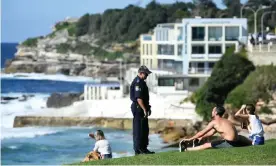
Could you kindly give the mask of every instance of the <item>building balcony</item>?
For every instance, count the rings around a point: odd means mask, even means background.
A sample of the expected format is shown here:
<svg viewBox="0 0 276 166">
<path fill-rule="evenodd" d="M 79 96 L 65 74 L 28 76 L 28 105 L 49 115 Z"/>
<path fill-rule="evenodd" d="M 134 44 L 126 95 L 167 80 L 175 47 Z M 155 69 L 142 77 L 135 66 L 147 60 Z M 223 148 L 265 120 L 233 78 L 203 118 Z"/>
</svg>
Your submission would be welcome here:
<svg viewBox="0 0 276 166">
<path fill-rule="evenodd" d="M 222 54 L 222 53 L 218 54 L 208 54 L 208 58 L 218 59 L 221 58 Z"/>
<path fill-rule="evenodd" d="M 211 74 L 213 69 L 211 68 L 189 68 L 188 70 L 188 74 L 205 74 L 210 75 Z"/>
<path fill-rule="evenodd" d="M 191 54 L 191 58 L 196 59 L 204 59 L 205 58 L 205 54 Z"/>
<path fill-rule="evenodd" d="M 183 73 L 182 69 L 178 69 L 166 67 L 158 67 L 157 71 L 158 70 L 163 71 L 167 71 L 172 73 L 175 74 L 183 74 Z"/>
</svg>

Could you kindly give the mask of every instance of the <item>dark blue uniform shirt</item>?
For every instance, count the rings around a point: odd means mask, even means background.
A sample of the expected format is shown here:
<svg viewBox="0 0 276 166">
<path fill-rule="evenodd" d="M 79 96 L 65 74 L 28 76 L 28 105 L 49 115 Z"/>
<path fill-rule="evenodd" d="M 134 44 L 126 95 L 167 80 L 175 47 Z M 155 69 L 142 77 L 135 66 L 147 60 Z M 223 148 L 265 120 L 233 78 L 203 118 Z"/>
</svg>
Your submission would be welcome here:
<svg viewBox="0 0 276 166">
<path fill-rule="evenodd" d="M 131 83 L 130 90 L 130 97 L 133 102 L 137 102 L 138 97 L 139 98 L 142 99 L 145 105 L 145 106 L 149 105 L 149 93 L 148 88 L 145 81 L 141 79 L 137 76 L 138 77 L 134 78 L 133 82 Z"/>
</svg>

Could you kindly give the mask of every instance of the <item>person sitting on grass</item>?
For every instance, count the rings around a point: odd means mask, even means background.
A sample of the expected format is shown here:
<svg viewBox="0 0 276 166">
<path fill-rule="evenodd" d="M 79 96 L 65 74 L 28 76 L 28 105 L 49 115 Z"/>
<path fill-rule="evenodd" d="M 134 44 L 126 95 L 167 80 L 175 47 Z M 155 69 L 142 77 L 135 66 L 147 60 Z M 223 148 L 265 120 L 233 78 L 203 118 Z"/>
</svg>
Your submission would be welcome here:
<svg viewBox="0 0 276 166">
<path fill-rule="evenodd" d="M 94 136 L 94 134 L 89 134 L 90 137 L 95 139 L 96 141 L 95 146 L 93 150 L 95 152 L 96 152 L 100 153 L 101 157 L 101 159 L 105 159 L 112 158 L 112 154 L 110 145 L 108 141 L 107 139 L 106 141 L 104 134 L 102 130 L 97 130 L 97 131 Z"/>
<path fill-rule="evenodd" d="M 240 135 L 239 136 L 235 127 L 229 120 L 222 118 L 223 115 L 225 111 L 224 107 L 220 106 L 218 106 L 213 108 L 212 113 L 212 121 L 208 124 L 206 128 L 196 134 L 192 137 L 188 139 L 184 139 L 184 149 L 185 151 L 189 151 L 202 150 L 212 148 L 223 148 L 236 147 L 247 146 L 251 145 L 251 142 L 247 138 Z M 207 137 L 213 136 L 215 133 L 219 133 L 222 138 L 221 140 L 212 141 L 209 143 L 205 143 L 205 144 L 194 147 L 188 148 L 187 147 L 185 143 L 187 141 L 192 141 L 200 138 L 201 139 Z"/>
<path fill-rule="evenodd" d="M 262 123 L 257 115 L 255 115 L 255 106 L 252 104 L 248 104 L 246 105 L 242 105 L 242 106 L 238 112 L 236 112 L 235 117 L 241 118 L 241 119 L 245 121 L 249 121 L 249 123 L 247 126 L 247 128 L 249 132 L 249 137 L 252 142 L 252 145 L 263 145 L 264 143 L 264 132 L 263 128 Z"/>
</svg>

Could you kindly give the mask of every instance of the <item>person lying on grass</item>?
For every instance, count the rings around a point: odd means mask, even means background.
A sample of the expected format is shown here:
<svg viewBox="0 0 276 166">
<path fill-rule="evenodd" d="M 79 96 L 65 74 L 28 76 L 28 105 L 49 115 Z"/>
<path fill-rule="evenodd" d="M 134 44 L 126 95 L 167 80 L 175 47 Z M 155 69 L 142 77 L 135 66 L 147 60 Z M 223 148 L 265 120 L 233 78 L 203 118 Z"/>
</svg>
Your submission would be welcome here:
<svg viewBox="0 0 276 166">
<path fill-rule="evenodd" d="M 257 115 L 255 115 L 255 106 L 252 104 L 245 104 L 247 105 L 242 105 L 242 106 L 238 112 L 236 112 L 235 117 L 236 117 L 240 118 L 245 121 L 249 121 L 249 123 L 247 126 L 247 128 L 249 132 L 249 137 L 252 142 L 252 145 L 263 145 L 264 143 L 264 132 L 263 128 L 262 123 Z"/>
<path fill-rule="evenodd" d="M 236 147 L 247 146 L 251 145 L 251 141 L 245 137 L 238 135 L 237 131 L 235 127 L 229 120 L 222 118 L 223 115 L 225 111 L 225 108 L 221 106 L 218 106 L 213 108 L 212 113 L 212 121 L 208 124 L 206 128 L 196 134 L 192 137 L 188 139 L 184 139 L 184 148 L 185 151 L 189 151 L 202 150 L 212 148 L 223 148 Z M 196 140 L 197 139 L 201 140 L 203 138 L 212 136 L 216 133 L 219 133 L 222 139 L 221 140 L 211 141 L 210 143 L 206 143 L 195 147 L 189 148 L 185 145 L 185 142 L 190 141 Z"/>
</svg>

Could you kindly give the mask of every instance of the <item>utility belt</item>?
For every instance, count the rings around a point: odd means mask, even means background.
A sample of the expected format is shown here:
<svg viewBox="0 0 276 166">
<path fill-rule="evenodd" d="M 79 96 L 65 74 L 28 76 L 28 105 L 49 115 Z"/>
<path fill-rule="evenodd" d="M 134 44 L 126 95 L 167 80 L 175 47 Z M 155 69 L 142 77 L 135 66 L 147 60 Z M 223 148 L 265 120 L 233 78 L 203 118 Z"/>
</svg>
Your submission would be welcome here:
<svg viewBox="0 0 276 166">
<path fill-rule="evenodd" d="M 133 101 L 133 103 L 135 107 L 135 108 L 140 109 L 138 108 L 142 109 L 137 101 Z M 148 111 L 152 108 L 151 107 L 149 104 L 145 103 L 144 104 L 145 106 L 147 111 Z"/>
</svg>

